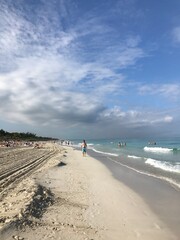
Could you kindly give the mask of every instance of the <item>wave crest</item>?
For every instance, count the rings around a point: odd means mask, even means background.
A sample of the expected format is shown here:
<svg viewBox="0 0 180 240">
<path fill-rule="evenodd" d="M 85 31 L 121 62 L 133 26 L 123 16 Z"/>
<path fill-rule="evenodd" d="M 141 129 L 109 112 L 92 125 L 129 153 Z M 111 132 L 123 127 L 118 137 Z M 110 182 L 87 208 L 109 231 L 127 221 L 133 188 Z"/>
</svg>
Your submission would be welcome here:
<svg viewBox="0 0 180 240">
<path fill-rule="evenodd" d="M 106 152 L 99 151 L 93 148 L 92 150 L 95 152 L 103 154 L 112 156 L 116 156 L 116 157 L 120 155 L 117 154 Z"/>
<path fill-rule="evenodd" d="M 132 155 L 128 155 L 128 158 L 141 159 L 141 157 L 136 156 Z"/>
<path fill-rule="evenodd" d="M 160 161 L 154 159 L 148 158 L 145 162 L 145 163 L 150 165 L 156 168 L 159 168 L 165 171 L 167 171 L 171 172 L 180 173 L 180 166 L 179 164 L 173 165 L 167 162 L 163 161 L 164 162 Z"/>
<path fill-rule="evenodd" d="M 161 153 L 169 153 L 174 150 L 169 148 L 155 147 L 146 147 L 148 146 L 144 147 L 144 151 L 148 152 Z"/>
</svg>

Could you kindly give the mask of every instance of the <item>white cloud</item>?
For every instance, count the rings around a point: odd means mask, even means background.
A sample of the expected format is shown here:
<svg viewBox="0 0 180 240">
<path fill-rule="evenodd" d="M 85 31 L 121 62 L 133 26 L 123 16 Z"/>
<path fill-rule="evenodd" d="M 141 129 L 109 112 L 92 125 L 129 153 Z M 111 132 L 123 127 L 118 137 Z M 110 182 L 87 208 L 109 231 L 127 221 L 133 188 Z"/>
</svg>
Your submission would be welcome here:
<svg viewBox="0 0 180 240">
<path fill-rule="evenodd" d="M 160 95 L 164 97 L 168 98 L 175 101 L 179 99 L 180 97 L 180 84 L 178 83 L 168 83 L 166 84 L 154 84 L 142 85 L 139 87 L 138 88 L 139 93 L 145 95 L 145 94 L 154 95 Z"/>
<path fill-rule="evenodd" d="M 178 26 L 179 27 L 175 27 L 172 31 L 172 33 L 173 41 L 177 43 L 180 43 L 180 27 Z"/>
<path fill-rule="evenodd" d="M 167 115 L 163 112 L 159 112 L 145 111 L 144 110 L 140 111 L 135 110 L 123 111 L 118 107 L 117 106 L 111 109 L 108 109 L 103 112 L 102 112 L 100 117 L 102 121 L 106 122 L 110 122 L 116 126 L 117 127 L 118 125 L 122 127 L 122 126 L 126 126 L 126 127 L 131 129 L 132 128 L 145 126 L 149 127 L 153 125 L 161 124 L 165 123 L 169 123 L 173 121 L 173 116 Z"/>
<path fill-rule="evenodd" d="M 164 118 L 164 122 L 168 122 L 168 123 L 173 121 L 173 117 L 171 116 L 165 116 Z"/>
<path fill-rule="evenodd" d="M 20 7 L 15 4 L 11 6 L 4 1 L 0 5 L 1 22 L 0 27 L 0 114 L 2 119 L 16 123 L 22 123 L 39 126 L 54 125 L 61 129 L 68 128 L 74 129 L 80 124 L 82 129 L 86 129 L 87 125 L 92 127 L 95 132 L 103 131 L 102 127 L 106 126 L 110 135 L 111 129 L 114 133 L 118 129 L 148 126 L 157 123 L 171 122 L 174 118 L 163 113 L 160 115 L 152 114 L 152 112 L 137 111 L 132 109 L 124 111 L 118 106 L 111 105 L 109 110 L 107 106 L 113 97 L 124 93 L 124 88 L 127 87 L 125 82 L 126 78 L 120 71 L 135 65 L 138 60 L 146 56 L 140 45 L 141 40 L 139 36 L 129 36 L 117 39 L 113 39 L 113 29 L 101 22 L 101 19 L 90 14 L 87 16 L 82 16 L 79 22 L 70 25 L 68 21 L 63 27 L 63 22 L 68 20 L 70 9 L 66 8 L 67 1 L 59 1 L 59 7 L 62 14 L 59 14 L 50 2 L 43 0 L 36 13 L 32 16 L 27 3 L 26 10 Z M 141 93 L 161 94 L 167 96 L 174 94 L 178 97 L 179 91 L 179 85 L 162 85 L 157 91 L 157 86 L 143 86 L 139 89 Z M 110 35 L 111 42 L 108 40 Z"/>
<path fill-rule="evenodd" d="M 143 56 L 144 58 L 144 53 L 142 49 L 136 47 L 134 48 L 129 48 L 125 49 L 122 53 L 121 52 L 117 60 L 119 63 L 119 67 L 122 68 L 126 68 L 127 66 L 134 65 L 138 59 L 142 58 Z"/>
</svg>

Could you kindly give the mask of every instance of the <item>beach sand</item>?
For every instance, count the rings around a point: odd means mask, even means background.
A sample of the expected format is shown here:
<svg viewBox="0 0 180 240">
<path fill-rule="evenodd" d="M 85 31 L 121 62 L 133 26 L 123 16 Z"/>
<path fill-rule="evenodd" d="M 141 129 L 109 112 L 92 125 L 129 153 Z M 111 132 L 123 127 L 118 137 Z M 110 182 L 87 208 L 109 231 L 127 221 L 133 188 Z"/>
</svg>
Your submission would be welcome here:
<svg viewBox="0 0 180 240">
<path fill-rule="evenodd" d="M 99 161 L 89 156 L 83 157 L 81 152 L 70 147 L 64 147 L 61 151 L 53 157 L 42 167 L 20 183 L 16 188 L 5 200 L 8 203 L 12 202 L 9 207 L 6 205 L 6 213 L 12 214 L 12 218 L 2 225 L 0 239 L 3 240 L 17 239 L 38 240 L 42 239 L 83 240 L 121 240 L 132 240 L 136 239 L 145 240 L 178 240 L 178 236 L 173 233 L 164 223 L 159 216 L 154 213 L 143 199 L 129 187 L 114 178 L 110 170 Z M 33 200 L 44 199 L 46 203 L 39 210 L 36 204 L 27 205 Z M 20 204 L 13 213 L 12 207 L 14 198 L 14 206 L 17 198 L 21 198 Z M 5 201 L 1 206 L 1 216 L 3 213 Z M 26 194 L 22 195 L 22 190 L 26 187 Z M 28 214 L 24 214 L 29 205 Z M 36 198 L 32 197 L 36 192 Z M 37 189 L 42 189 L 37 193 Z M 36 209 L 32 210 L 33 206 Z"/>
</svg>

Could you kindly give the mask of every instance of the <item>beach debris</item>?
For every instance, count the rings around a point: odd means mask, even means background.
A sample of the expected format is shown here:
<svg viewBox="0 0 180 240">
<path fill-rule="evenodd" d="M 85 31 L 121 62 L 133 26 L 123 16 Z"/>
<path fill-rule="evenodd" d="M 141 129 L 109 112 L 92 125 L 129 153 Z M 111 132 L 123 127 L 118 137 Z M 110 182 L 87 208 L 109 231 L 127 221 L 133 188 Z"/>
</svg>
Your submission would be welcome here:
<svg viewBox="0 0 180 240">
<path fill-rule="evenodd" d="M 21 237 L 16 235 L 14 236 L 15 235 L 11 236 L 14 238 L 12 239 L 19 240 L 24 240 L 24 237 Z"/>
</svg>

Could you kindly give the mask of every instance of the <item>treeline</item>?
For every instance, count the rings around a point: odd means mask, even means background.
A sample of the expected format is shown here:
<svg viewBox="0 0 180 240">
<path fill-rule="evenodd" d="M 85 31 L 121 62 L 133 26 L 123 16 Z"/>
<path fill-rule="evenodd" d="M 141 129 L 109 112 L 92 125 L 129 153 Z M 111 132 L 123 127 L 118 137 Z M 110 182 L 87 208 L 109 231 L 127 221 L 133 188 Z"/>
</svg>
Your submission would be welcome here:
<svg viewBox="0 0 180 240">
<path fill-rule="evenodd" d="M 32 141 L 45 141 L 58 140 L 57 138 L 53 138 L 47 137 L 38 136 L 35 134 L 28 132 L 25 133 L 21 132 L 10 132 L 4 131 L 2 128 L 0 131 L 0 140 L 2 141 L 15 140 Z"/>
</svg>

